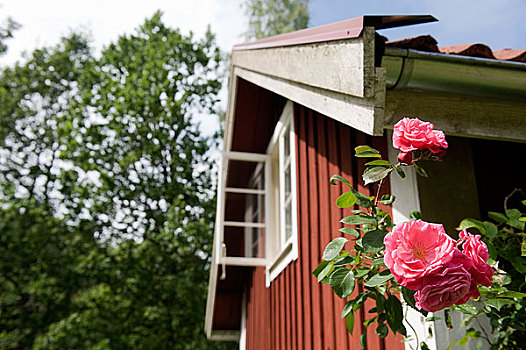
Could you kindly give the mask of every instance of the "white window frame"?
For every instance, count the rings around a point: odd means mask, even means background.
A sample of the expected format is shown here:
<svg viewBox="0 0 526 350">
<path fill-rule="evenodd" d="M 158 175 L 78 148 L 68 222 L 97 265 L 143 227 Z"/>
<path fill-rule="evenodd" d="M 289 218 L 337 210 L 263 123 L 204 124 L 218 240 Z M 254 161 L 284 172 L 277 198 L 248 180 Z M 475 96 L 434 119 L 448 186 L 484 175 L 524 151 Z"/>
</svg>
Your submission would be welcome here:
<svg viewBox="0 0 526 350">
<path fill-rule="evenodd" d="M 268 212 L 270 204 L 268 197 L 269 180 L 270 172 L 270 157 L 264 154 L 260 154 L 243 152 L 223 152 L 222 157 L 220 179 L 219 183 L 218 210 L 217 212 L 219 217 L 218 223 L 219 229 L 219 233 L 216 237 L 216 264 L 221 265 L 246 266 L 268 266 L 268 252 L 269 236 L 267 233 L 269 229 L 269 221 L 265 219 L 265 223 L 225 221 L 225 211 L 226 193 L 263 194 L 265 197 L 265 204 L 264 213 Z M 250 257 L 236 257 L 228 256 L 228 248 L 224 244 L 224 230 L 225 226 L 251 228 L 263 228 L 265 233 L 264 246 L 265 251 L 264 258 Z M 258 162 L 264 165 L 265 182 L 263 190 L 243 188 L 234 188 L 226 186 L 228 162 L 230 160 Z"/>
<path fill-rule="evenodd" d="M 261 154 L 242 152 L 222 152 L 218 197 L 217 219 L 218 233 L 216 237 L 216 264 L 221 265 L 250 266 L 266 266 L 266 287 L 270 286 L 271 281 L 275 279 L 290 263 L 298 258 L 298 236 L 296 162 L 295 131 L 294 127 L 293 104 L 289 100 L 283 110 L 265 154 Z M 228 247 L 224 247 L 224 226 L 234 226 L 248 228 L 258 227 L 264 229 L 264 258 L 228 256 Z M 263 194 L 265 198 L 264 203 L 264 223 L 255 223 L 245 218 L 244 222 L 225 221 L 226 193 Z M 226 187 L 228 164 L 229 160 L 259 162 L 264 168 L 264 189 L 234 188 Z M 285 201 L 290 202 L 291 236 L 286 240 L 285 213 Z M 285 168 L 290 166 L 290 197 L 285 199 Z M 284 151 L 285 133 L 288 133 L 289 153 L 288 161 L 285 158 Z M 272 174 L 278 170 L 277 178 Z M 248 248 L 246 240 L 244 248 Z M 245 234 L 245 238 L 249 235 Z"/>
<path fill-rule="evenodd" d="M 277 149 L 278 155 L 277 163 L 279 174 L 279 179 L 278 184 L 271 182 L 271 191 L 276 191 L 276 185 L 278 188 L 279 197 L 272 200 L 270 193 L 268 197 L 273 203 L 271 204 L 279 206 L 279 215 L 275 215 L 271 216 L 270 223 L 275 230 L 268 233 L 273 234 L 274 240 L 279 242 L 279 246 L 275 248 L 270 259 L 271 261 L 266 271 L 267 273 L 266 283 L 267 287 L 290 263 L 298 258 L 298 233 L 297 210 L 297 183 L 296 178 L 297 170 L 296 163 L 295 136 L 293 106 L 292 102 L 288 101 L 284 108 L 267 149 L 267 154 L 272 158 Z M 290 181 L 291 221 L 291 236 L 286 240 L 285 215 L 285 176 L 284 171 L 285 165 L 284 148 L 285 132 L 288 132 L 289 150 Z M 276 159 L 272 165 L 275 166 Z M 277 228 L 278 232 L 274 232 Z"/>
</svg>

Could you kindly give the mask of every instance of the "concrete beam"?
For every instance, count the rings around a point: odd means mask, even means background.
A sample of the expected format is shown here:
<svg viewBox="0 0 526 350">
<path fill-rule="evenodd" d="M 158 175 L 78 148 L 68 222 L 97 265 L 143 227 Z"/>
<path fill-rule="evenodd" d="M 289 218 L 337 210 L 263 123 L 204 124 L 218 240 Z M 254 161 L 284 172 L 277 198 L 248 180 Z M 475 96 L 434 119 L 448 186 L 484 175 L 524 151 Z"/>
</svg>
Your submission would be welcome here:
<svg viewBox="0 0 526 350">
<path fill-rule="evenodd" d="M 374 93 L 374 30 L 371 26 L 364 28 L 360 37 L 353 39 L 265 49 L 233 51 L 232 56 L 232 65 L 262 74 L 298 83 L 358 97 L 372 97 Z"/>
</svg>

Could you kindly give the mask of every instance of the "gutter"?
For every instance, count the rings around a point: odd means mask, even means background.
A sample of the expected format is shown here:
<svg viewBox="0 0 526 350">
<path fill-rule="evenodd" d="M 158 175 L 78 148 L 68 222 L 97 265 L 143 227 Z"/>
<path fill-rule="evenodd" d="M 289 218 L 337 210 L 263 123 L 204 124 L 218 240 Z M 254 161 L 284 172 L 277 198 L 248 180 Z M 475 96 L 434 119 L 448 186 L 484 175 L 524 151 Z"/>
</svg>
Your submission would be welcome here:
<svg viewBox="0 0 526 350">
<path fill-rule="evenodd" d="M 488 97 L 526 102 L 526 63 L 505 61 L 498 60 L 420 51 L 386 46 L 382 59 L 381 66 L 386 69 L 386 90 L 408 90 L 441 92 Z"/>
</svg>

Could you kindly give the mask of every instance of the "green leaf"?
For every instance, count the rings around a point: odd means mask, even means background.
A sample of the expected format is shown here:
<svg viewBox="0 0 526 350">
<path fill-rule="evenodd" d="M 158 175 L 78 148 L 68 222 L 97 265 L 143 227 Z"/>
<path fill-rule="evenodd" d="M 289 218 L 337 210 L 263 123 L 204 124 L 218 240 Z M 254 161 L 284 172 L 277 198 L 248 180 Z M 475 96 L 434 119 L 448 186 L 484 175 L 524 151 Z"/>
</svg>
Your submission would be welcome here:
<svg viewBox="0 0 526 350">
<path fill-rule="evenodd" d="M 421 213 L 418 211 L 411 211 L 409 214 L 410 218 L 413 220 L 421 220 L 422 218 Z"/>
<path fill-rule="evenodd" d="M 349 241 L 345 238 L 341 237 L 337 237 L 327 245 L 325 249 L 323 254 L 322 259 L 326 261 L 331 260 L 337 257 L 347 241 Z"/>
<path fill-rule="evenodd" d="M 355 154 L 356 157 L 373 158 L 381 158 L 381 155 L 375 152 L 371 151 L 364 151 Z"/>
<path fill-rule="evenodd" d="M 481 234 L 486 235 L 487 230 L 486 227 L 487 225 L 481 221 L 469 218 L 465 218 L 467 219 L 462 220 L 460 224 L 457 229 L 458 230 L 462 230 L 470 228 L 475 228 L 480 231 Z M 494 233 L 493 229 L 492 231 L 491 229 L 491 233 Z M 496 226 L 495 229 L 496 231 Z"/>
<path fill-rule="evenodd" d="M 382 323 L 377 326 L 375 333 L 381 337 L 381 338 L 385 338 L 388 334 L 388 328 L 386 324 Z"/>
<path fill-rule="evenodd" d="M 391 205 L 394 201 L 395 200 L 395 196 L 391 194 L 386 194 L 381 197 L 380 203 L 383 205 Z"/>
<path fill-rule="evenodd" d="M 325 268 L 331 262 L 326 261 L 322 261 L 315 269 L 312 273 L 315 277 L 319 277 L 318 276 Z"/>
<path fill-rule="evenodd" d="M 522 214 L 521 213 L 519 210 L 515 209 L 510 209 L 506 211 L 506 216 L 510 219 L 516 219 L 520 218 Z"/>
<path fill-rule="evenodd" d="M 317 277 L 318 281 L 319 282 L 320 282 L 333 271 L 334 267 L 334 262 L 331 261 L 321 270 Z"/>
<path fill-rule="evenodd" d="M 354 257 L 349 255 L 347 255 L 335 261 L 335 266 L 340 266 L 349 264 L 353 263 L 354 259 Z"/>
<path fill-rule="evenodd" d="M 387 321 L 389 326 L 394 333 L 398 332 L 402 329 L 403 323 L 402 325 L 403 319 L 403 312 L 402 305 L 398 299 L 393 295 L 389 293 L 387 300 L 386 307 L 387 317 Z"/>
<path fill-rule="evenodd" d="M 367 332 L 365 329 L 364 332 L 361 334 L 360 339 L 360 344 L 363 350 L 366 347 L 367 343 Z"/>
<path fill-rule="evenodd" d="M 418 311 L 421 311 L 416 308 L 416 302 L 414 298 L 414 296 L 416 293 L 416 291 L 414 291 L 406 287 L 402 286 L 401 288 L 402 294 L 404 300 L 409 306 Z"/>
<path fill-rule="evenodd" d="M 376 275 L 375 275 L 364 284 L 367 287 L 375 287 L 379 285 L 383 284 L 388 281 L 394 278 L 395 277 L 391 274 L 384 276 L 378 274 Z"/>
<path fill-rule="evenodd" d="M 340 195 L 336 201 L 336 205 L 340 208 L 347 208 L 352 206 L 356 203 L 357 199 L 355 195 L 354 195 L 352 191 L 344 192 L 341 196 Z"/>
<path fill-rule="evenodd" d="M 364 164 L 367 166 L 379 165 L 386 166 L 392 166 L 392 165 L 389 161 L 385 160 L 374 160 Z"/>
<path fill-rule="evenodd" d="M 363 237 L 362 240 L 362 244 L 365 250 L 368 251 L 378 251 L 384 248 L 384 244 L 383 241 L 385 236 L 383 232 L 378 230 L 368 231 Z"/>
<path fill-rule="evenodd" d="M 381 158 L 381 156 L 377 150 L 369 146 L 363 145 L 361 146 L 357 146 L 355 149 L 356 154 L 354 155 L 357 157 L 372 157 Z"/>
<path fill-rule="evenodd" d="M 330 277 L 330 284 L 335 293 L 341 298 L 346 298 L 350 296 L 354 289 L 355 285 L 355 281 L 353 273 L 350 269 L 341 268 L 334 271 Z"/>
<path fill-rule="evenodd" d="M 395 169 L 398 174 L 401 178 L 401 179 L 405 179 L 406 176 L 404 171 L 400 168 L 402 167 L 395 167 Z"/>
<path fill-rule="evenodd" d="M 445 310 L 444 308 L 444 321 L 445 323 L 447 328 L 451 330 L 453 328 L 452 323 L 451 315 L 450 314 L 450 310 L 446 308 Z"/>
<path fill-rule="evenodd" d="M 526 256 L 526 237 L 523 237 L 523 239 L 521 243 L 521 256 Z"/>
<path fill-rule="evenodd" d="M 346 326 L 348 331 L 351 335 L 353 334 L 354 322 L 355 318 L 354 317 L 354 313 L 350 312 L 346 317 Z"/>
<path fill-rule="evenodd" d="M 355 215 L 351 215 L 344 218 L 339 222 L 350 225 L 373 224 L 376 224 L 376 219 L 366 216 Z"/>
<path fill-rule="evenodd" d="M 459 310 L 465 314 L 474 315 L 477 313 L 477 309 L 475 305 L 470 304 L 466 303 L 466 304 L 459 305 L 455 305 L 455 308 Z"/>
<path fill-rule="evenodd" d="M 504 214 L 496 212 L 490 212 L 492 211 L 488 212 L 488 216 L 493 220 L 501 224 L 506 223 L 508 219 Z"/>
<path fill-rule="evenodd" d="M 500 309 L 503 307 L 501 306 L 513 304 L 515 301 L 511 299 L 488 299 L 484 301 L 484 305 L 485 304 L 494 308 L 500 311 Z"/>
<path fill-rule="evenodd" d="M 356 196 L 357 198 L 357 202 L 355 203 L 362 207 L 366 208 L 370 208 L 372 205 L 372 203 L 369 197 L 359 192 L 354 190 L 354 192 L 353 192 Z"/>
<path fill-rule="evenodd" d="M 364 172 L 362 176 L 362 177 L 364 181 L 365 185 L 379 181 L 386 177 L 393 169 L 392 167 L 388 167 L 388 168 L 381 166 L 375 166 L 371 167 L 368 167 Z"/>
<path fill-rule="evenodd" d="M 342 311 L 341 316 L 342 319 L 346 317 L 349 313 L 353 312 L 353 310 L 354 300 L 349 300 L 345 305 Z"/>
<path fill-rule="evenodd" d="M 522 298 L 526 297 L 526 293 L 524 293 L 516 291 L 506 291 L 508 292 L 501 293 L 496 295 L 497 298 Z"/>
<path fill-rule="evenodd" d="M 416 173 L 422 176 L 427 178 L 428 176 L 428 175 L 424 168 L 423 168 L 415 163 L 411 164 L 413 165 L 416 171 Z"/>
<path fill-rule="evenodd" d="M 336 185 L 336 181 L 339 181 L 347 185 L 348 187 L 352 188 L 352 186 L 350 182 L 342 176 L 338 175 L 334 174 L 336 175 L 332 175 L 330 179 L 330 184 L 335 185 Z"/>
<path fill-rule="evenodd" d="M 359 269 L 355 271 L 355 277 L 356 279 L 361 277 L 369 273 L 370 270 L 368 269 Z"/>
<path fill-rule="evenodd" d="M 342 227 L 344 228 L 340 228 L 339 231 L 349 235 L 359 238 L 357 237 L 361 237 L 360 236 L 359 232 L 355 229 L 348 227 Z"/>
<path fill-rule="evenodd" d="M 376 308 L 378 313 L 381 314 L 385 309 L 386 300 L 383 294 L 377 293 L 376 298 Z"/>
</svg>

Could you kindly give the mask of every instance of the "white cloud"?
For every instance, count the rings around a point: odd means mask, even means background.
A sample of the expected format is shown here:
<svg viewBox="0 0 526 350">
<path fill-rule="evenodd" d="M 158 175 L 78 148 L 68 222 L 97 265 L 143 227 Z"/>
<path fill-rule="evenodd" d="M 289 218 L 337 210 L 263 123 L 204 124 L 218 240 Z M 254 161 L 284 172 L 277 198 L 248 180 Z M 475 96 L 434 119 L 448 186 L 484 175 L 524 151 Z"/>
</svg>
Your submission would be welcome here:
<svg viewBox="0 0 526 350">
<path fill-rule="evenodd" d="M 164 20 L 167 25 L 179 28 L 184 33 L 193 32 L 198 36 L 202 36 L 209 24 L 216 35 L 218 43 L 223 50 L 230 51 L 233 45 L 240 41 L 240 34 L 244 31 L 246 23 L 244 14 L 240 6 L 241 0 L 152 0 L 148 1 L 140 0 L 94 0 L 90 1 L 68 0 L 4 0 L 0 12 L 0 19 L 10 16 L 24 26 L 15 33 L 15 39 L 8 41 L 9 49 L 8 54 L 0 58 L 0 63 L 9 64 L 19 59 L 22 51 L 29 51 L 39 46 L 56 44 L 61 35 L 67 34 L 70 29 L 77 29 L 81 27 L 89 29 L 93 35 L 95 47 L 99 50 L 105 45 L 116 39 L 118 35 L 131 32 L 158 9 L 164 12 Z"/>
</svg>

